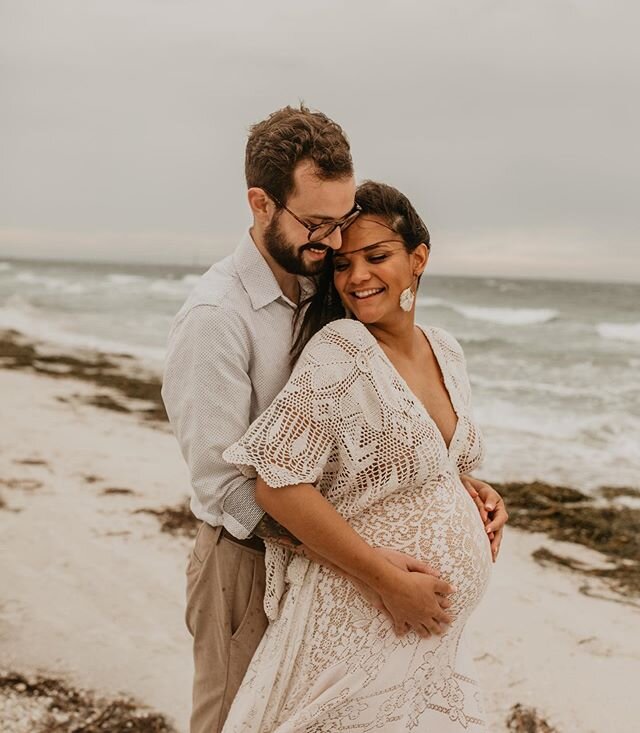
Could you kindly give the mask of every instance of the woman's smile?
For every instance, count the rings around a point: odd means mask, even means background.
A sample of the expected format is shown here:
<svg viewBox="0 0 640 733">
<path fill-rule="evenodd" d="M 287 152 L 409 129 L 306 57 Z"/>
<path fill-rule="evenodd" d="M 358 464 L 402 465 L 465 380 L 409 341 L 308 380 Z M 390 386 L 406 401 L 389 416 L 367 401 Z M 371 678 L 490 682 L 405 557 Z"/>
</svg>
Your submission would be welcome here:
<svg viewBox="0 0 640 733">
<path fill-rule="evenodd" d="M 368 299 L 378 295 L 385 291 L 385 287 L 379 288 L 362 289 L 351 291 L 351 295 L 359 300 Z"/>
</svg>

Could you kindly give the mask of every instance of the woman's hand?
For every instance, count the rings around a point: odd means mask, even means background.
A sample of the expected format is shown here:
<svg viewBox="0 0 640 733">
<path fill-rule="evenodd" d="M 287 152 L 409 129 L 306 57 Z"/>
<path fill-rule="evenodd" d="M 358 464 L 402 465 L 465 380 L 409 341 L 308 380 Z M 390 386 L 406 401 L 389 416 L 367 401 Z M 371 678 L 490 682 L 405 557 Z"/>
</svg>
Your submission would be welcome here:
<svg viewBox="0 0 640 733">
<path fill-rule="evenodd" d="M 439 579 L 440 575 L 438 570 L 434 568 L 427 563 L 419 560 L 396 549 L 385 547 L 377 547 L 373 549 L 380 554 L 392 564 L 402 570 L 409 572 L 420 572 L 428 574 Z"/>
<path fill-rule="evenodd" d="M 401 636 L 412 627 L 421 638 L 427 638 L 434 634 L 439 635 L 445 631 L 445 626 L 451 623 L 453 619 L 445 610 L 452 602 L 446 597 L 457 590 L 450 584 L 423 571 L 415 572 L 400 571 L 396 566 L 393 579 L 384 581 L 376 588 L 385 611 L 392 621 L 396 634 Z"/>
<path fill-rule="evenodd" d="M 496 561 L 503 537 L 503 531 L 508 519 L 508 514 L 503 500 L 499 493 L 494 489 L 488 483 L 467 475 L 461 475 L 460 479 L 478 508 L 490 542 L 493 562 Z"/>
<path fill-rule="evenodd" d="M 420 563 L 422 571 L 414 572 L 399 568 L 367 543 L 325 497 L 311 484 L 300 484 L 275 488 L 269 487 L 259 475 L 256 481 L 256 500 L 263 510 L 289 531 L 309 551 L 339 568 L 344 573 L 363 583 L 380 596 L 382 603 L 392 617 L 395 628 L 403 633 L 407 624 L 421 636 L 442 633 L 442 624 L 449 624 L 451 620 L 440 603 L 445 601 L 444 596 L 455 591 L 448 583 L 424 572 L 424 564 Z M 410 564 L 418 561 L 405 558 L 402 562 Z"/>
</svg>

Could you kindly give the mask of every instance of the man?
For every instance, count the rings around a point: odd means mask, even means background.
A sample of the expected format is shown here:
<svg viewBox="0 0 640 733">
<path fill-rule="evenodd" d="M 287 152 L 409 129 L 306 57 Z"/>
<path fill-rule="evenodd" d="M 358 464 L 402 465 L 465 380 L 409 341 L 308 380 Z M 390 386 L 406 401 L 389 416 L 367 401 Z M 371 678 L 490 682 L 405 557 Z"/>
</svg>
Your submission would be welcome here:
<svg viewBox="0 0 640 733">
<path fill-rule="evenodd" d="M 281 109 L 251 129 L 246 150 L 245 170 L 254 225 L 233 254 L 215 265 L 202 278 L 176 317 L 169 339 L 163 393 L 168 415 L 190 470 L 194 494 L 190 506 L 202 523 L 187 568 L 187 625 L 194 638 L 195 671 L 191 733 L 219 732 L 247 667 L 268 623 L 262 607 L 265 587 L 264 538 L 275 539 L 300 552 L 295 539 L 259 508 L 254 497 L 255 482 L 221 459 L 224 450 L 243 435 L 250 423 L 270 404 L 290 376 L 289 353 L 295 308 L 305 293 L 305 276 L 319 272 L 329 248 L 336 250 L 341 246 L 341 232 L 357 217 L 354 176 L 349 144 L 341 128 L 323 114 L 302 107 Z M 416 586 L 430 584 L 434 613 L 446 614 L 447 601 L 434 591 L 437 573 L 421 562 L 382 548 L 386 558 L 415 575 Z M 479 481 L 475 498 L 478 504 L 494 503 L 492 543 L 496 554 L 506 516 L 496 492 Z M 384 598 L 377 596 L 377 589 L 358 586 L 372 603 L 384 610 Z M 479 506 L 484 521 L 487 506 Z M 476 491 L 466 479 L 471 494 Z"/>
</svg>

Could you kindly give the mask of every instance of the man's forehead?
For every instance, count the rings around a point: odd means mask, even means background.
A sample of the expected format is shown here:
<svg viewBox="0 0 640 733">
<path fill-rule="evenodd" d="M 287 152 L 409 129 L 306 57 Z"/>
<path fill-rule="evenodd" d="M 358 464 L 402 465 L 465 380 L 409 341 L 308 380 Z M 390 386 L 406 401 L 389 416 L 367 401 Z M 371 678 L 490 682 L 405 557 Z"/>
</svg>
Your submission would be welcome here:
<svg viewBox="0 0 640 733">
<path fill-rule="evenodd" d="M 295 168 L 293 177 L 294 188 L 288 199 L 287 204 L 295 205 L 309 215 L 316 215 L 330 218 L 345 215 L 353 208 L 355 197 L 355 181 L 353 176 L 327 180 L 319 177 L 312 163 L 304 160 Z"/>
<path fill-rule="evenodd" d="M 317 191 L 323 183 L 323 179 L 319 176 L 316 168 L 311 160 L 305 160 L 298 163 L 293 172 L 293 179 L 296 192 Z"/>
</svg>

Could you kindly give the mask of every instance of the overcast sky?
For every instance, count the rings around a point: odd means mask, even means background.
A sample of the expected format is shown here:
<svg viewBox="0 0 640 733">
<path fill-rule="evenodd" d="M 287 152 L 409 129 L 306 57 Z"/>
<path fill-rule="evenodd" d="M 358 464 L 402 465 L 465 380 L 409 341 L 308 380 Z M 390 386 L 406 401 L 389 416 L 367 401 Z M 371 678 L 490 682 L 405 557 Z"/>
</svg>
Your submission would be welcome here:
<svg viewBox="0 0 640 733">
<path fill-rule="evenodd" d="M 612 0 L 466 0 L 366 1 L 234 0 L 0 0 L 0 256 L 208 263 L 231 251 L 249 223 L 243 176 L 244 146 L 248 127 L 276 108 L 302 100 L 341 122 L 351 140 L 358 179 L 373 178 L 393 184 L 409 196 L 433 233 L 431 272 L 640 280 L 640 56 L 638 3 Z"/>
</svg>

